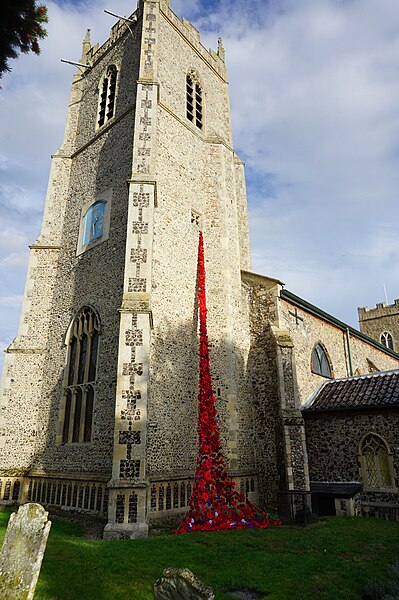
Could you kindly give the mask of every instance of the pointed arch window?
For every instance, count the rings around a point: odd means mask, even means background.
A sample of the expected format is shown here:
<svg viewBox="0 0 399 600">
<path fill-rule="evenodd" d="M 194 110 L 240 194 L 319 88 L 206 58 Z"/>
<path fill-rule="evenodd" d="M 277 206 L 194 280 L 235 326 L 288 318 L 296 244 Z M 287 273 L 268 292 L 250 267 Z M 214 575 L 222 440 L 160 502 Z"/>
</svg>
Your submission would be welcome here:
<svg viewBox="0 0 399 600">
<path fill-rule="evenodd" d="M 100 85 L 99 92 L 99 101 L 97 127 L 101 127 L 114 116 L 115 108 L 116 83 L 117 81 L 117 70 L 115 65 L 109 65 Z"/>
<path fill-rule="evenodd" d="M 72 443 L 87 443 L 92 441 L 92 426 L 97 370 L 99 331 L 99 322 L 96 314 L 91 307 L 84 307 L 75 318 L 72 324 L 69 337 L 64 384 L 64 394 L 62 412 L 61 438 L 59 442 L 63 444 Z"/>
<path fill-rule="evenodd" d="M 384 439 L 378 435 L 373 433 L 368 433 L 362 440 L 360 446 L 360 452 L 361 474 L 366 486 L 369 488 L 379 489 L 384 488 L 394 488 L 393 465 L 392 456 L 388 446 Z"/>
<path fill-rule="evenodd" d="M 333 373 L 332 368 L 326 350 L 320 343 L 315 345 L 312 352 L 311 361 L 311 371 L 315 374 L 330 378 L 333 378 Z"/>
<path fill-rule="evenodd" d="M 188 119 L 200 129 L 202 130 L 203 126 L 203 108 L 202 87 L 197 74 L 193 69 L 187 73 L 186 80 L 186 115 Z"/>
<path fill-rule="evenodd" d="M 381 344 L 388 348 L 392 350 L 394 349 L 393 344 L 393 339 L 392 335 L 388 332 L 383 332 L 380 337 L 380 340 Z"/>
</svg>

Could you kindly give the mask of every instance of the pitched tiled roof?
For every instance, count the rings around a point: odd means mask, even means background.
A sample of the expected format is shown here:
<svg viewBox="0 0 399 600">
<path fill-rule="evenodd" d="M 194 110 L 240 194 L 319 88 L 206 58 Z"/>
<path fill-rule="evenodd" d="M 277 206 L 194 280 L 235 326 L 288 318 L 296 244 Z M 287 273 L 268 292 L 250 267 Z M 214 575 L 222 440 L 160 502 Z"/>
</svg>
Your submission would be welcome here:
<svg viewBox="0 0 399 600">
<path fill-rule="evenodd" d="M 327 381 L 306 401 L 301 410 L 304 414 L 312 412 L 362 409 L 384 407 L 399 407 L 399 370 L 393 370 L 365 375 L 341 379 Z"/>
</svg>

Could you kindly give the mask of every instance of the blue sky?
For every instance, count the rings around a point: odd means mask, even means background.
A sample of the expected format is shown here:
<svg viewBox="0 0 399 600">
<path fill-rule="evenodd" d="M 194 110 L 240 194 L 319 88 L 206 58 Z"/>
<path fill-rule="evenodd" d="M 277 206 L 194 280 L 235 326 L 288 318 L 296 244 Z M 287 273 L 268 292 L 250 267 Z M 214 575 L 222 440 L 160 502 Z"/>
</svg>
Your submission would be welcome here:
<svg viewBox="0 0 399 600">
<path fill-rule="evenodd" d="M 399 238 L 398 234 L 399 144 L 399 5 L 397 0 L 223 0 L 170 0 L 174 12 L 193 21 L 205 46 L 217 49 L 217 36 L 222 35 L 227 57 L 235 149 L 246 163 L 253 271 L 284 280 L 287 288 L 356 327 L 358 306 L 373 306 L 384 298 L 383 282 L 387 289 L 389 302 L 399 295 Z M 34 242 L 39 232 L 51 155 L 61 143 L 73 69 L 60 63 L 60 58 L 78 60 L 86 27 L 92 29 L 92 43 L 105 41 L 114 20 L 103 13 L 104 8 L 126 16 L 136 8 L 131 0 L 48 1 L 48 37 L 42 44 L 42 56 L 24 55 L 11 63 L 12 71 L 1 79 L 0 102 L 0 349 L 4 349 L 16 335 L 28 257 L 28 245 Z"/>
</svg>

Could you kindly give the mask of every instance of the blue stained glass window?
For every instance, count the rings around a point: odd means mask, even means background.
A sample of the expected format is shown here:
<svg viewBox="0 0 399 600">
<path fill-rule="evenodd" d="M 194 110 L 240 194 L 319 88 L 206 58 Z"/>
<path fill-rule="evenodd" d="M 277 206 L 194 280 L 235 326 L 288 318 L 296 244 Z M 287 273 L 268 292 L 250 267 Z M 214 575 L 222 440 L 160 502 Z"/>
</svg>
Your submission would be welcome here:
<svg viewBox="0 0 399 600">
<path fill-rule="evenodd" d="M 104 229 L 104 225 L 105 201 L 98 201 L 93 204 L 88 210 L 85 216 L 84 221 L 84 227 L 83 244 L 87 244 L 94 240 L 102 237 Z"/>
</svg>

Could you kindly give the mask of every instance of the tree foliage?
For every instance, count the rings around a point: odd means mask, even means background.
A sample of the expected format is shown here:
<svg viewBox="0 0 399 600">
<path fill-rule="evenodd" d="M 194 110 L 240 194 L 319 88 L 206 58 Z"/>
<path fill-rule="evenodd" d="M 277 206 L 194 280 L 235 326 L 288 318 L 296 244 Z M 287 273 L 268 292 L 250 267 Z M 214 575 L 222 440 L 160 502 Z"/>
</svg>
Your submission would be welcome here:
<svg viewBox="0 0 399 600">
<path fill-rule="evenodd" d="M 2 0 L 1 4 L 0 27 L 0 79 L 5 72 L 12 70 L 8 63 L 9 59 L 17 58 L 19 52 L 27 53 L 31 51 L 36 54 L 40 54 L 39 40 L 45 37 L 47 33 L 43 26 L 48 22 L 47 9 L 43 4 L 37 4 L 36 0 Z"/>
</svg>

